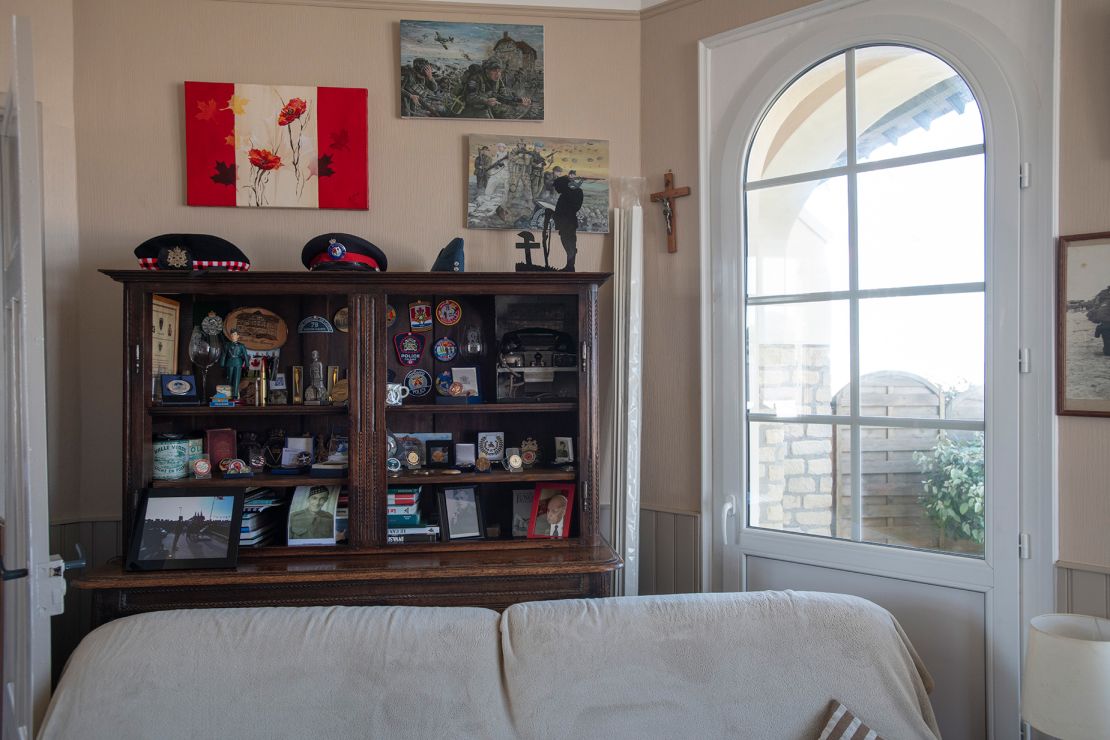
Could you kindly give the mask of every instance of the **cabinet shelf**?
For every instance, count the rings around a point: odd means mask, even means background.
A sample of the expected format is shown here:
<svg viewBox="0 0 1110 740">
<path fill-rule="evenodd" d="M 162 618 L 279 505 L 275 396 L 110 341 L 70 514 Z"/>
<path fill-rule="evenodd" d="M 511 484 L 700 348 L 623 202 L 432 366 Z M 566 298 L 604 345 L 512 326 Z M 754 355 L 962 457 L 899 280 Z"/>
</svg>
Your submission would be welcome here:
<svg viewBox="0 0 1110 740">
<path fill-rule="evenodd" d="M 150 484 L 151 488 L 240 488 L 266 486 L 275 487 L 293 487 L 307 485 L 344 486 L 348 484 L 348 478 L 333 478 L 302 476 L 263 474 L 256 474 L 252 477 L 240 478 L 226 478 L 214 477 L 210 479 L 196 479 L 186 478 L 175 480 L 152 480 Z"/>
<path fill-rule="evenodd" d="M 573 481 L 577 479 L 577 471 L 566 471 L 558 469 L 531 469 L 516 473 L 492 470 L 487 473 L 474 472 L 455 474 L 434 473 L 428 474 L 414 474 L 410 472 L 403 472 L 398 475 L 387 475 L 386 481 L 387 485 L 448 485 L 458 483 L 499 483 Z"/>
<path fill-rule="evenodd" d="M 206 416 L 303 416 L 330 415 L 344 415 L 348 413 L 348 407 L 343 405 L 323 406 L 290 405 L 258 406 L 212 407 L 206 405 L 200 406 L 169 406 L 151 405 L 146 408 L 151 416 L 189 417 Z"/>
<path fill-rule="evenodd" d="M 388 407 L 387 414 L 410 414 L 423 413 L 446 414 L 477 414 L 500 413 L 558 413 L 574 411 L 578 409 L 577 401 L 549 403 L 502 403 L 446 405 L 424 404 L 420 405 L 416 404 Z"/>
</svg>

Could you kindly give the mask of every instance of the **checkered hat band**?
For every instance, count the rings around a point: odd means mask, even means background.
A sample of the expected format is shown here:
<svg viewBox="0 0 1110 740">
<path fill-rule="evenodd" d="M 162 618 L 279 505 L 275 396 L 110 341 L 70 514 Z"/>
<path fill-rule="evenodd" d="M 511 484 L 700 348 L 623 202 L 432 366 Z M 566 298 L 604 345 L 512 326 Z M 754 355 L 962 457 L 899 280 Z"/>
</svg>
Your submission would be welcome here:
<svg viewBox="0 0 1110 740">
<path fill-rule="evenodd" d="M 248 271 L 250 267 L 250 262 L 225 260 L 224 261 L 212 260 L 194 260 L 192 266 L 194 270 L 210 268 L 222 268 L 232 271 Z M 141 268 L 147 270 L 158 270 L 158 259 L 150 257 L 139 258 Z"/>
</svg>

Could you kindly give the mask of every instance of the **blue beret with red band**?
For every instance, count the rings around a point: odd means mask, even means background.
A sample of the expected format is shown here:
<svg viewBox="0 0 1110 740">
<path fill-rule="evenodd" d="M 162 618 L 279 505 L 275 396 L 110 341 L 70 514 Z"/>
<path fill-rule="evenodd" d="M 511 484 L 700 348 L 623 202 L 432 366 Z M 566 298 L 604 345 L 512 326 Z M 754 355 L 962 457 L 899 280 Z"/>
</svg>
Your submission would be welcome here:
<svg viewBox="0 0 1110 740">
<path fill-rule="evenodd" d="M 388 261 L 384 252 L 371 242 L 354 235 L 342 233 L 327 233 L 316 236 L 307 242 L 302 251 L 302 262 L 306 268 L 313 271 L 322 270 L 353 270 L 386 271 Z"/>
</svg>

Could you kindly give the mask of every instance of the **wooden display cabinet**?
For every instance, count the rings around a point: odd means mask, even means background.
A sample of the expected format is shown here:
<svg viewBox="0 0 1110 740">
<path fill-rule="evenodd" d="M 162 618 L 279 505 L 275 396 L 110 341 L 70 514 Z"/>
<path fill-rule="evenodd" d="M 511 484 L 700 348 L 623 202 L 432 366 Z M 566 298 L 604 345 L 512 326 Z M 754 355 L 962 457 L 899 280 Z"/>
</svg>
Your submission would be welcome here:
<svg viewBox="0 0 1110 740">
<path fill-rule="evenodd" d="M 251 486 L 344 485 L 349 493 L 349 543 L 335 546 L 241 548 L 236 569 L 131 573 L 118 562 L 92 570 L 75 581 L 76 588 L 93 590 L 97 623 L 131 613 L 173 608 L 269 605 L 344 604 L 471 605 L 503 608 L 518 601 L 609 595 L 612 574 L 622 563 L 598 532 L 598 288 L 610 276 L 599 273 L 454 273 L 270 272 L 196 274 L 164 271 L 103 271 L 124 286 L 123 489 L 124 553 L 133 531 L 136 507 L 147 487 L 236 488 Z M 166 406 L 157 401 L 151 365 L 151 330 L 155 295 L 180 302 L 178 373 L 195 373 L 186 350 L 194 323 L 210 309 L 222 316 L 236 307 L 258 306 L 280 314 L 290 331 L 277 364 L 289 382 L 291 365 L 305 366 L 306 384 L 311 350 L 318 350 L 324 365 L 339 365 L 349 384 L 349 402 L 342 406 L 269 405 L 264 407 Z M 263 438 L 276 426 L 291 434 L 346 434 L 349 441 L 349 476 L 341 480 L 261 474 L 249 479 L 153 480 L 152 436 L 227 427 L 255 431 Z M 451 433 L 452 443 L 477 441 L 478 432 L 503 431 L 507 447 L 517 447 L 524 437 L 534 437 L 542 447 L 536 467 L 513 473 L 496 466 L 489 473 L 409 471 L 391 475 L 386 470 L 387 431 Z M 386 493 L 392 485 L 419 485 L 430 498 L 443 486 L 477 485 L 487 537 L 483 539 L 387 544 Z M 554 541 L 511 537 L 512 491 L 534 487 L 537 482 L 570 482 L 576 484 L 568 538 Z M 477 367 L 481 403 L 436 403 L 437 392 L 406 398 L 400 407 L 385 405 L 387 379 L 402 382 L 409 371 L 422 368 L 434 379 L 447 367 Z M 523 360 L 543 362 L 549 370 L 507 370 L 500 361 L 500 335 L 532 325 L 559 331 L 574 343 L 569 354 L 564 340 L 557 368 L 550 357 Z M 392 337 L 409 329 L 409 303 L 425 301 L 434 309 L 444 298 L 459 302 L 463 318 L 450 327 L 434 319 L 420 361 L 412 367 L 399 364 Z M 348 308 L 348 333 L 298 334 L 297 324 L 309 314 L 331 318 L 342 307 Z M 574 438 L 574 468 L 550 465 L 555 436 Z M 433 343 L 446 336 L 458 344 L 460 357 L 446 364 L 435 359 Z M 469 328 L 477 328 L 482 347 L 478 354 L 467 352 Z M 209 370 L 206 397 L 224 374 L 218 365 Z M 397 320 L 387 326 L 387 307 L 394 307 Z"/>
</svg>

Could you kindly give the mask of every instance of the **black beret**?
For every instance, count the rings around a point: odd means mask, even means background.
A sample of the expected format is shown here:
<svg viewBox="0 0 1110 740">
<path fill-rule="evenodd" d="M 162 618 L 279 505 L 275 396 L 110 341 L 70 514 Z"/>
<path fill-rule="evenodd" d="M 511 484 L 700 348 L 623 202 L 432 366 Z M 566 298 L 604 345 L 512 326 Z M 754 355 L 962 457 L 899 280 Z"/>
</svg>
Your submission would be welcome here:
<svg viewBox="0 0 1110 740">
<path fill-rule="evenodd" d="M 377 246 L 360 237 L 343 233 L 325 233 L 312 238 L 305 245 L 302 251 L 302 263 L 310 270 L 367 270 L 383 272 L 387 270 L 387 256 Z"/>
<path fill-rule="evenodd" d="M 464 240 L 460 237 L 456 237 L 446 246 L 440 251 L 431 269 L 434 272 L 442 271 L 451 272 L 465 272 Z"/>
<path fill-rule="evenodd" d="M 240 249 L 229 241 L 212 235 L 200 234 L 164 234 L 146 240 L 133 250 L 142 268 L 149 270 L 214 270 L 245 271 L 250 269 L 250 261 Z"/>
</svg>

